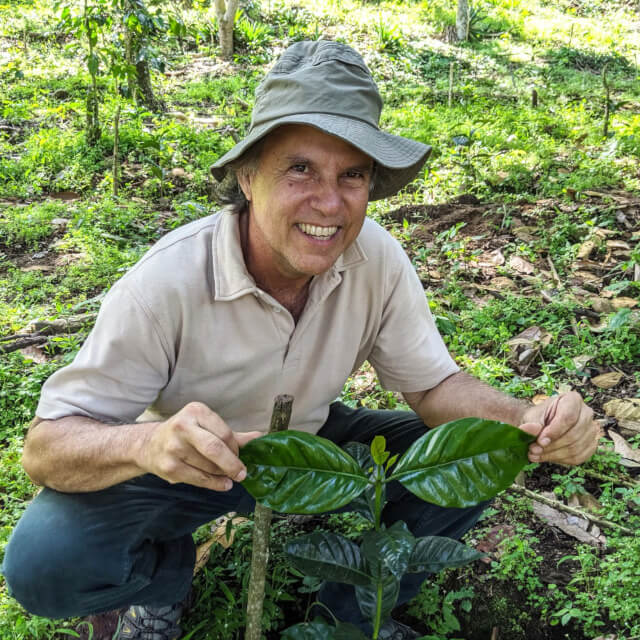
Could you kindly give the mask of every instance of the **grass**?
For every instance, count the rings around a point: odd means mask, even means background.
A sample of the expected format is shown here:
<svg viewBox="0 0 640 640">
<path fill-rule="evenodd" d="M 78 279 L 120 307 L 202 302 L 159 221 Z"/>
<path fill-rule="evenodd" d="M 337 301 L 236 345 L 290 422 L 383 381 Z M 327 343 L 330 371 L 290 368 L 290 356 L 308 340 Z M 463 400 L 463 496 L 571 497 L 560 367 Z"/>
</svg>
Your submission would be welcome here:
<svg viewBox="0 0 640 640">
<path fill-rule="evenodd" d="M 452 4 L 444 1 L 272 0 L 246 2 L 237 25 L 237 56 L 232 66 L 218 64 L 213 10 L 201 2 L 179 9 L 186 28 L 180 35 L 163 34 L 155 44 L 164 57 L 170 74 L 154 73 L 154 84 L 169 106 L 166 114 L 152 114 L 117 95 L 110 77 L 99 76 L 102 139 L 96 147 L 88 147 L 83 132 L 88 75 L 83 63 L 83 45 L 58 27 L 59 15 L 49 0 L 28 3 L 16 0 L 0 5 L 0 336 L 17 332 L 34 319 L 68 316 L 105 290 L 165 232 L 217 209 L 208 168 L 248 127 L 256 84 L 280 49 L 299 39 L 333 38 L 354 45 L 369 63 L 384 99 L 383 128 L 433 145 L 432 159 L 416 181 L 392 199 L 370 205 L 369 213 L 403 242 L 425 284 L 434 313 L 448 345 L 463 368 L 520 398 L 555 392 L 568 383 L 599 403 L 613 395 L 640 396 L 640 381 L 633 368 L 640 358 L 640 334 L 635 311 L 603 313 L 597 332 L 580 311 L 608 291 L 640 301 L 640 287 L 633 277 L 639 261 L 637 232 L 619 223 L 615 197 L 640 195 L 640 47 L 634 26 L 639 18 L 629 2 L 612 7 L 603 0 L 482 0 L 474 24 L 474 40 L 458 47 L 444 43 L 438 36 L 456 21 Z M 514 605 L 500 595 L 493 599 L 495 619 L 503 620 L 506 637 L 517 638 L 535 613 L 578 638 L 592 638 L 606 631 L 636 636 L 638 603 L 631 595 L 638 570 L 636 542 L 613 537 L 607 555 L 576 546 L 563 566 L 571 579 L 551 594 L 535 580 L 540 544 L 526 530 L 531 517 L 521 500 L 504 498 L 497 513 L 515 522 L 517 537 L 485 577 L 493 586 L 513 580 L 524 594 Z M 0 502 L 0 558 L 12 527 L 35 490 L 19 467 L 21 444 L 43 381 L 78 350 L 86 331 L 54 340 L 40 365 L 19 352 L 0 356 Z M 184 629 L 194 638 L 238 638 L 246 581 L 249 524 L 229 551 L 218 549 L 196 583 L 197 601 Z M 415 604 L 414 615 L 435 633 L 456 638 L 456 621 L 464 626 L 468 603 L 478 606 L 486 587 L 451 587 L 445 575 L 432 584 Z M 267 616 L 274 635 L 288 616 L 300 615 L 314 587 L 286 568 L 276 552 Z M 600 229 L 630 244 L 630 251 L 611 263 L 598 286 L 576 281 L 575 263 L 580 247 Z M 36 640 L 60 637 L 75 621 L 55 622 L 25 614 L 0 585 L 0 638 Z M 397 395 L 383 390 L 369 367 L 351 377 L 342 393 L 344 402 L 378 408 L 407 408 Z M 536 271 L 516 289 L 482 294 L 491 281 L 479 265 L 485 252 L 499 248 L 506 260 L 490 276 L 513 277 L 507 261 L 516 255 L 535 264 Z M 528 372 L 520 371 L 506 342 L 535 324 L 552 335 Z M 608 517 L 622 524 L 637 516 L 637 496 L 604 485 L 594 488 Z M 472 194 L 482 202 L 478 219 L 462 215 L 441 228 L 431 206 L 460 196 Z M 614 367 L 625 373 L 624 391 L 603 392 L 590 385 L 591 376 Z M 122 106 L 119 134 L 120 194 L 112 196 L 113 117 L 118 104 Z M 622 471 L 618 454 L 604 449 L 584 468 L 616 475 Z M 603 137 L 604 97 L 602 75 L 605 68 L 611 92 L 609 136 Z M 423 207 L 414 219 L 396 219 L 389 213 L 402 207 Z M 346 517 L 328 524 L 357 534 L 359 525 Z M 549 257 L 563 284 L 549 283 Z M 609 256 L 603 243 L 592 258 L 602 262 Z M 587 366 L 576 366 L 576 357 L 591 356 Z M 453 63 L 453 84 L 449 107 L 449 71 Z M 553 302 L 542 303 L 541 295 L 551 291 Z M 283 520 L 279 537 L 286 537 L 289 525 Z M 588 192 L 612 194 L 596 201 Z M 530 104 L 534 87 L 539 106 Z"/>
</svg>

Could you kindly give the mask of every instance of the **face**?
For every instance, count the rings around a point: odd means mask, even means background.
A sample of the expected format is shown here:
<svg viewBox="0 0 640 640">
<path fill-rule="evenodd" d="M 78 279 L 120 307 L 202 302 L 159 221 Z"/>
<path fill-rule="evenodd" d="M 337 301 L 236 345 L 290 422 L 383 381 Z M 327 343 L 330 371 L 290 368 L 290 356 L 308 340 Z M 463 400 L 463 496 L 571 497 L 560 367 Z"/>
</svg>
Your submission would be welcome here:
<svg viewBox="0 0 640 640">
<path fill-rule="evenodd" d="M 365 218 L 373 163 L 370 157 L 344 141 L 312 127 L 301 125 L 287 125 L 277 129 L 266 138 L 256 172 L 237 176 L 239 183 L 250 204 L 248 226 L 245 242 L 245 255 L 249 270 L 258 282 L 270 282 L 277 286 L 294 286 L 328 270 L 358 235 Z"/>
</svg>

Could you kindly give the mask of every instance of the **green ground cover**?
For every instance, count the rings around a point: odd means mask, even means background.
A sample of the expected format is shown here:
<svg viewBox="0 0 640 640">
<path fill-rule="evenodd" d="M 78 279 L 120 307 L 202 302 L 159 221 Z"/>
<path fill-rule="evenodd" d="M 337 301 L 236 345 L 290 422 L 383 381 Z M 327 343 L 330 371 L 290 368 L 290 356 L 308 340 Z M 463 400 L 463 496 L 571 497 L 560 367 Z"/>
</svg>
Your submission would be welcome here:
<svg viewBox="0 0 640 640">
<path fill-rule="evenodd" d="M 36 319 L 54 320 L 89 314 L 78 330 L 58 334 L 33 350 L 0 354 L 0 556 L 13 526 L 36 489 L 19 467 L 21 445 L 44 379 L 73 356 L 89 330 L 102 293 L 166 231 L 216 210 L 218 201 L 207 169 L 248 127 L 255 85 L 282 48 L 298 39 L 330 38 L 346 41 L 365 55 L 384 98 L 383 127 L 433 145 L 432 158 L 418 179 L 394 198 L 372 204 L 369 212 L 403 242 L 425 286 L 441 331 L 461 367 L 522 398 L 576 387 L 617 435 L 619 426 L 603 407 L 608 400 L 640 398 L 640 322 L 634 306 L 640 299 L 640 15 L 637 3 L 599 0 L 485 0 L 478 2 L 471 43 L 451 46 L 441 36 L 454 21 L 453 1 L 271 0 L 244 2 L 236 28 L 237 52 L 232 64 L 219 60 L 213 8 L 204 0 L 181 8 L 182 36 L 160 35 L 154 45 L 165 61 L 165 73 L 153 72 L 154 88 L 167 101 L 167 112 L 154 114 L 119 96 L 110 77 L 99 75 L 102 140 L 91 148 L 85 139 L 85 93 L 89 82 L 83 42 L 60 27 L 60 9 L 47 0 L 0 3 L 0 337 L 20 332 Z M 472 535 L 489 546 L 491 563 L 437 576 L 404 614 L 432 638 L 488 638 L 496 626 L 502 638 L 592 638 L 609 633 L 628 640 L 640 636 L 639 539 L 608 529 L 606 548 L 582 544 L 539 520 L 523 497 L 506 492 Z M 185 637 L 221 640 L 240 638 L 252 524 L 240 524 L 230 550 L 214 544 L 210 561 L 196 577 L 196 602 L 185 623 Z M 608 440 L 591 462 L 573 473 L 547 466 L 528 470 L 527 486 L 563 497 L 589 492 L 599 499 L 602 517 L 637 531 L 640 524 L 638 481 Z M 294 530 L 322 526 L 356 536 L 365 524 L 352 515 L 302 522 L 285 518 L 278 522 L 264 622 L 272 637 L 304 614 L 316 586 L 285 565 L 281 541 Z M 52 621 L 28 615 L 8 595 L 0 581 L 0 638 L 6 640 L 72 637 L 77 621 Z M 380 388 L 371 369 L 365 368 L 346 383 L 344 401 L 374 407 L 403 407 L 402 400 Z M 550 335 L 530 344 L 533 359 L 526 366 L 510 340 L 534 326 Z M 113 116 L 121 105 L 119 136 L 120 191 L 112 196 Z M 591 382 L 598 374 L 616 372 L 623 374 L 616 387 L 605 389 Z M 603 72 L 610 87 L 610 131 L 603 137 L 604 105 Z M 632 447 L 639 448 L 638 436 L 623 432 Z M 197 533 L 199 542 L 211 536 L 208 526 Z M 503 542 L 494 542 L 498 530 L 510 531 Z"/>
</svg>

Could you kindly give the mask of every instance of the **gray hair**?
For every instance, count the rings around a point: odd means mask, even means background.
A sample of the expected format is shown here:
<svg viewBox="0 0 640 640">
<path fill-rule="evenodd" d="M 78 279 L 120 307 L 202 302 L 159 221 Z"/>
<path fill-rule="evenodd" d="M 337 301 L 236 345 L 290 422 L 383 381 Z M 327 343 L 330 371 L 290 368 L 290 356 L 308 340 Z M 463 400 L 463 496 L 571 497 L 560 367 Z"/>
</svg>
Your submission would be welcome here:
<svg viewBox="0 0 640 640">
<path fill-rule="evenodd" d="M 226 176 L 216 189 L 217 196 L 221 203 L 232 213 L 238 214 L 248 211 L 249 203 L 239 184 L 237 177 L 241 174 L 248 175 L 254 175 L 258 171 L 261 154 L 268 135 L 255 142 L 242 156 L 227 165 L 228 169 Z M 373 193 L 375 186 L 377 170 L 377 163 L 373 161 L 369 187 L 369 194 Z"/>
</svg>

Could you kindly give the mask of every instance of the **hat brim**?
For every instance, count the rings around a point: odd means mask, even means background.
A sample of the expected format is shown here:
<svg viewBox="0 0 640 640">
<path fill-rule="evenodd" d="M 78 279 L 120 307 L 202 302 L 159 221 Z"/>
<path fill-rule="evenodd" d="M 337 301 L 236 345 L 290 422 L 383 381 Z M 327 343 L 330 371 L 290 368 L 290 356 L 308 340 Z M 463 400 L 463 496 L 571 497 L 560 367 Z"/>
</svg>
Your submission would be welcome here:
<svg viewBox="0 0 640 640">
<path fill-rule="evenodd" d="M 431 147 L 416 141 L 384 132 L 358 119 L 322 113 L 295 114 L 264 123 L 253 128 L 248 135 L 211 166 L 211 173 L 219 181 L 225 178 L 227 165 L 237 159 L 254 144 L 276 128 L 286 124 L 302 124 L 312 126 L 344 140 L 373 158 L 377 165 L 374 186 L 368 200 L 372 201 L 388 197 L 394 194 L 414 179 L 431 152 Z"/>
</svg>

